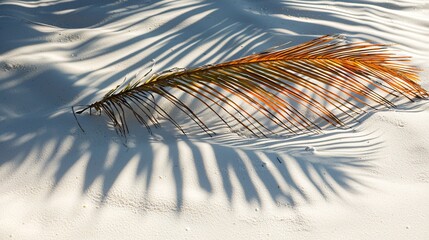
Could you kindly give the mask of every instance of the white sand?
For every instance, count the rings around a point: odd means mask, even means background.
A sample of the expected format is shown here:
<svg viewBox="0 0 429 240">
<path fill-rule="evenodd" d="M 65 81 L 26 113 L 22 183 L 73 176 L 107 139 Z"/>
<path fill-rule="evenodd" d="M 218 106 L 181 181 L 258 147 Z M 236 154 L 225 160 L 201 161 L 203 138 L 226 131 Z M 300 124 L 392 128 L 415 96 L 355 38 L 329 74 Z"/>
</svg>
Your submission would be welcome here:
<svg viewBox="0 0 429 240">
<path fill-rule="evenodd" d="M 112 1 L 96 0 L 86 1 L 48 0 L 32 1 L 4 0 L 0 5 L 0 239 L 429 239 L 429 103 L 425 101 L 405 105 L 395 111 L 389 110 L 366 115 L 360 123 L 348 130 L 333 130 L 317 136 L 302 136 L 289 139 L 244 139 L 228 132 L 217 137 L 185 137 L 170 132 L 168 128 L 157 130 L 154 137 L 149 136 L 144 128 L 136 126 L 126 146 L 107 125 L 104 118 L 84 115 L 79 118 L 87 133 L 79 131 L 69 106 L 93 102 L 123 80 L 149 68 L 152 60 L 156 60 L 155 71 L 178 67 L 186 67 L 229 60 L 291 41 L 294 45 L 325 34 L 346 34 L 349 38 L 396 44 L 400 52 L 413 57 L 413 62 L 424 70 L 421 75 L 423 86 L 429 89 L 429 5 L 426 0 L 306 1 L 253 1 L 235 0 L 213 1 Z"/>
</svg>

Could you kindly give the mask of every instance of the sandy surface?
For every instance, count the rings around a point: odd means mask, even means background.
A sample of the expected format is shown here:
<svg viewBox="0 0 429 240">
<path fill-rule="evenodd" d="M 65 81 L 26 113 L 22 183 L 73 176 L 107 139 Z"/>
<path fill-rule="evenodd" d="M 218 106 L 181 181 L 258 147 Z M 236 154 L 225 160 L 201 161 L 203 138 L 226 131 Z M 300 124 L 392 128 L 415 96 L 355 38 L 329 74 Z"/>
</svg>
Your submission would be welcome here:
<svg viewBox="0 0 429 240">
<path fill-rule="evenodd" d="M 17 1 L 3 0 L 0 6 L 0 239 L 297 239 L 429 239 L 429 102 L 423 101 L 403 105 L 397 109 L 366 114 L 360 122 L 345 130 L 329 130 L 320 135 L 300 136 L 287 139 L 248 139 L 226 132 L 214 138 L 202 136 L 183 136 L 168 127 L 158 130 L 151 136 L 136 124 L 126 144 L 106 123 L 105 118 L 85 115 L 79 117 L 86 133 L 80 132 L 69 106 L 93 102 L 123 80 L 145 72 L 155 62 L 154 71 L 160 71 L 175 67 L 187 67 L 230 60 L 289 42 L 296 44 L 327 34 L 345 34 L 348 38 L 395 44 L 399 52 L 413 57 L 413 63 L 421 68 L 422 85 L 429 90 L 429 4 L 424 0 L 267 1 L 234 0 L 214 1 L 114 1 L 92 0 L 84 1 L 64 0 Z"/>
</svg>

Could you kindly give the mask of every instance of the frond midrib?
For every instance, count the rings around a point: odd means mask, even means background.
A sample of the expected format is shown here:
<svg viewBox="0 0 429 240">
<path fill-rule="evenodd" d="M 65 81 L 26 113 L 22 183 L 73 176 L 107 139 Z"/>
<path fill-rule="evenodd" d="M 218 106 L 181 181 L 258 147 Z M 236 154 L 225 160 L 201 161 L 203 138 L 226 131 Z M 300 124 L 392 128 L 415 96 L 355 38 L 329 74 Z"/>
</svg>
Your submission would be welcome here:
<svg viewBox="0 0 429 240">
<path fill-rule="evenodd" d="M 126 89 L 128 90 L 121 91 L 106 98 L 101 101 L 97 102 L 98 103 L 106 101 L 115 101 L 112 99 L 117 99 L 124 96 L 125 97 L 132 92 L 139 91 L 143 90 L 145 87 L 147 91 L 151 91 L 155 85 L 161 85 L 165 87 L 174 87 L 174 85 L 163 84 L 163 80 L 164 81 L 191 74 L 197 74 L 200 72 L 226 68 L 236 66 L 243 66 L 261 63 L 276 62 L 292 62 L 315 61 L 333 61 L 341 63 L 342 62 L 351 62 L 363 64 L 368 65 L 369 60 L 360 59 L 347 57 L 337 58 L 329 58 L 321 56 L 316 56 L 312 57 L 302 57 L 286 58 L 281 60 L 275 59 L 266 59 L 244 62 L 240 59 L 216 65 L 210 66 L 208 65 L 179 72 L 175 73 L 166 73 L 158 75 L 139 85 L 134 88 Z"/>
</svg>

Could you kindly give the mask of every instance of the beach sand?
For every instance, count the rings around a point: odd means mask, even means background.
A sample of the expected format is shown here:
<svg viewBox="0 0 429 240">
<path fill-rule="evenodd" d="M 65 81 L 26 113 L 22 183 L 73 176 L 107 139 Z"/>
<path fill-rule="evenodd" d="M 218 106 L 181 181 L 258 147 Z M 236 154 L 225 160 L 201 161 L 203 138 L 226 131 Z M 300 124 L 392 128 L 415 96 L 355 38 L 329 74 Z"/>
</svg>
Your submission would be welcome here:
<svg viewBox="0 0 429 240">
<path fill-rule="evenodd" d="M 157 72 L 176 67 L 189 67 L 231 60 L 287 43 L 291 46 L 328 34 L 343 34 L 349 39 L 391 44 L 399 53 L 413 57 L 411 63 L 422 69 L 420 74 L 422 86 L 429 90 L 429 4 L 424 0 L 405 0 L 275 1 L 237 0 L 161 1 L 45 0 L 33 1 L 3 0 L 0 6 L 0 239 L 371 239 L 429 239 L 429 102 L 425 100 L 402 104 L 398 108 L 370 112 L 346 129 L 330 129 L 321 134 L 308 134 L 285 138 L 249 138 L 225 131 L 213 137 L 198 134 L 185 136 L 167 125 L 148 134 L 144 127 L 134 124 L 126 143 L 107 123 L 106 118 L 87 114 L 78 115 L 84 133 L 79 128 L 69 107 L 94 102 L 124 80 L 145 74 L 151 67 Z"/>
</svg>

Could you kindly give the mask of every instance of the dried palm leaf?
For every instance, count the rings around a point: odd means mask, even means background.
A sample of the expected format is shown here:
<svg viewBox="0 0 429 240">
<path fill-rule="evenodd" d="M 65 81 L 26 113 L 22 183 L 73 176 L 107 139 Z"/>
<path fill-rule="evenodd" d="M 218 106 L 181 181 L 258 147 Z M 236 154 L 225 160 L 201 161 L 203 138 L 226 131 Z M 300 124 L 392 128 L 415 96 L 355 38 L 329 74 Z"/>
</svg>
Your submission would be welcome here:
<svg viewBox="0 0 429 240">
<path fill-rule="evenodd" d="M 255 136 L 266 136 L 272 132 L 267 123 L 280 127 L 287 133 L 295 134 L 320 129 L 321 122 L 335 126 L 343 126 L 344 120 L 360 113 L 363 108 L 375 108 L 379 106 L 394 107 L 393 98 L 402 97 L 410 99 L 428 97 L 428 92 L 418 84 L 418 69 L 407 64 L 409 58 L 395 55 L 386 49 L 386 45 L 363 42 L 347 42 L 335 36 L 324 36 L 302 44 L 281 50 L 251 55 L 237 60 L 194 68 L 162 72 L 129 84 L 122 88 L 118 87 L 110 91 L 100 100 L 77 112 L 79 114 L 89 109 L 103 112 L 110 118 L 118 134 L 125 136 L 129 133 L 126 117 L 126 111 L 130 111 L 141 124 L 150 132 L 151 125 L 160 126 L 154 112 L 168 120 L 184 133 L 182 127 L 169 113 L 159 106 L 153 95 L 161 96 L 182 111 L 209 135 L 214 134 L 197 113 L 176 95 L 172 93 L 172 88 L 181 91 L 199 101 L 228 127 L 238 124 Z M 240 99 L 241 104 L 235 102 Z"/>
</svg>

